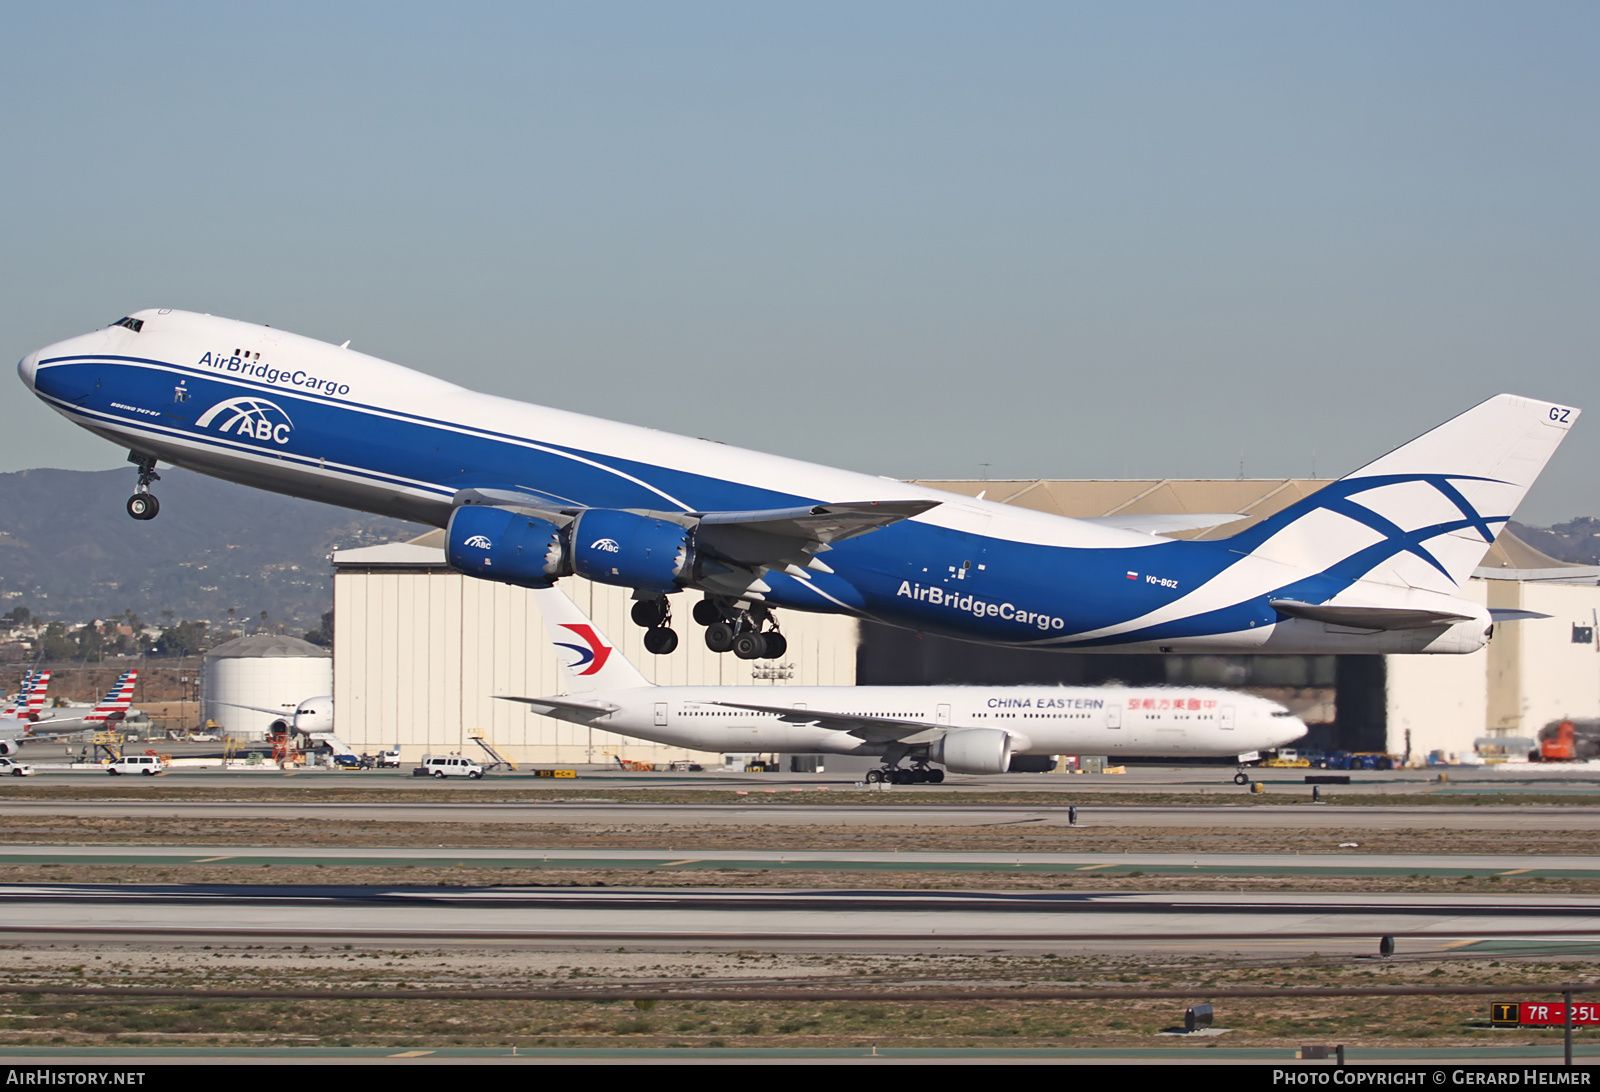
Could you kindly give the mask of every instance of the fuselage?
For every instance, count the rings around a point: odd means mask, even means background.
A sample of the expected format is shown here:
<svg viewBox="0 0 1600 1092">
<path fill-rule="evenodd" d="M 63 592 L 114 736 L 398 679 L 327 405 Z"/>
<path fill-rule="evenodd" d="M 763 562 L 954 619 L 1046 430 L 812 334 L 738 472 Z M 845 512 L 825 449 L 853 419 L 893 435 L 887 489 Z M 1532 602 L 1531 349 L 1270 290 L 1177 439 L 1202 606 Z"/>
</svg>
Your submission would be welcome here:
<svg viewBox="0 0 1600 1092">
<path fill-rule="evenodd" d="M 447 524 L 457 492 L 472 489 L 512 490 L 560 505 L 682 513 L 768 510 L 823 503 L 934 499 L 930 511 L 838 544 L 825 555 L 830 572 L 765 574 L 767 604 L 793 609 L 847 613 L 917 630 L 995 644 L 1079 651 L 1242 652 L 1470 652 L 1483 645 L 1489 616 L 1480 605 L 1413 587 L 1363 584 L 1363 603 L 1451 610 L 1469 622 L 1375 633 L 1284 616 L 1269 604 L 1276 598 L 1323 603 L 1349 592 L 1357 582 L 1347 573 L 1309 570 L 1239 548 L 1237 543 L 1177 541 L 482 394 L 360 353 L 259 325 L 175 311 L 146 310 L 117 325 L 50 346 L 24 358 L 18 371 L 38 396 L 71 421 L 124 448 L 185 468 L 268 490 L 439 526 Z"/>
<path fill-rule="evenodd" d="M 714 687 L 649 687 L 586 693 L 584 700 L 617 707 L 612 714 L 590 721 L 595 727 L 667 745 L 723 753 L 768 752 L 880 755 L 886 747 L 856 734 L 806 723 L 789 723 L 777 714 L 734 708 L 741 704 L 782 705 L 796 710 L 922 722 L 952 729 L 987 728 L 1004 730 L 1011 738 L 1012 754 L 1092 754 L 1112 756 L 1227 757 L 1280 747 L 1304 736 L 1307 727 L 1277 702 L 1236 691 L 1195 688 L 1048 687 L 797 687 L 720 686 Z"/>
</svg>

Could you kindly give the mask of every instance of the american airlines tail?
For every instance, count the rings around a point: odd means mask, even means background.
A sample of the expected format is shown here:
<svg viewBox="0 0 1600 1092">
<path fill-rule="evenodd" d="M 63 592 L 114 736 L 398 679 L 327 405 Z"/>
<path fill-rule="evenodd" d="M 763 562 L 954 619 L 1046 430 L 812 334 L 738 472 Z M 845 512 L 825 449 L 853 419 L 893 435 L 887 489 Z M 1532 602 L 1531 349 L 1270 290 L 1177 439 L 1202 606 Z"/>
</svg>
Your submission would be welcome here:
<svg viewBox="0 0 1600 1092">
<path fill-rule="evenodd" d="M 1475 569 L 1579 415 L 1576 409 L 1501 393 L 1228 540 L 1239 551 L 1338 577 L 1453 595 Z"/>
<path fill-rule="evenodd" d="M 647 687 L 652 685 L 561 589 L 553 587 L 532 591 L 551 638 L 559 651 L 568 654 L 563 663 L 568 682 L 568 693 L 579 693 Z"/>
<path fill-rule="evenodd" d="M 138 674 L 138 670 L 134 669 L 124 673 L 95 707 L 84 719 L 92 721 L 118 719 L 126 714 L 131 706 L 133 692 Z"/>
<path fill-rule="evenodd" d="M 51 673 L 47 671 L 40 672 L 30 671 L 23 679 L 11 704 L 0 713 L 0 717 L 28 719 L 31 714 L 37 714 L 44 706 Z"/>
</svg>

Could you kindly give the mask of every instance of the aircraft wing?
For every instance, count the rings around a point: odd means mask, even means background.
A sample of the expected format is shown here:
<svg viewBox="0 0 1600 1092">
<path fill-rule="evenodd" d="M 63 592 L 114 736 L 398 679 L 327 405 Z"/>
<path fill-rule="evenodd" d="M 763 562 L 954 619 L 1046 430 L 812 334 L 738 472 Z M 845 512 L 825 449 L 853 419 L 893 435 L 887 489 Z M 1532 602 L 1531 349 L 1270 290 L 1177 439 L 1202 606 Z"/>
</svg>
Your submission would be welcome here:
<svg viewBox="0 0 1600 1092">
<path fill-rule="evenodd" d="M 611 703 L 578 701 L 565 698 L 534 698 L 504 695 L 495 695 L 499 699 L 528 705 L 532 711 L 543 715 L 576 723 L 588 723 L 617 711 L 619 707 Z"/>
<path fill-rule="evenodd" d="M 808 569 L 831 574 L 832 570 L 814 555 L 830 550 L 832 545 L 920 514 L 938 506 L 939 500 L 918 500 L 829 503 L 784 509 L 694 512 L 637 510 L 637 514 L 694 528 L 697 548 L 720 565 L 705 567 L 697 587 L 717 593 L 760 599 L 770 588 L 760 578 L 765 570 L 776 569 L 797 577 L 809 578 Z M 584 512 L 582 506 L 561 506 L 539 496 L 508 489 L 478 488 L 456 492 L 452 503 L 486 505 L 535 516 L 563 528 Z"/>
<path fill-rule="evenodd" d="M 949 726 L 922 721 L 782 706 L 713 701 L 700 703 L 772 714 L 789 723 L 810 724 L 855 735 L 869 742 L 925 742 L 945 733 Z"/>
<path fill-rule="evenodd" d="M 1273 600 L 1269 604 L 1282 615 L 1366 630 L 1401 630 L 1445 626 L 1473 620 L 1472 616 L 1447 611 L 1407 608 L 1319 605 L 1290 600 Z"/>
<path fill-rule="evenodd" d="M 270 715 L 292 719 L 298 710 L 298 706 L 294 709 L 285 710 L 251 706 L 234 703 L 212 700 L 211 704 L 219 705 L 259 712 Z"/>
<path fill-rule="evenodd" d="M 1077 518 L 1082 522 L 1152 534 L 1164 534 L 1187 530 L 1204 529 L 1237 521 L 1248 517 L 1236 513 L 1202 514 L 1133 514 L 1083 518 Z"/>
</svg>

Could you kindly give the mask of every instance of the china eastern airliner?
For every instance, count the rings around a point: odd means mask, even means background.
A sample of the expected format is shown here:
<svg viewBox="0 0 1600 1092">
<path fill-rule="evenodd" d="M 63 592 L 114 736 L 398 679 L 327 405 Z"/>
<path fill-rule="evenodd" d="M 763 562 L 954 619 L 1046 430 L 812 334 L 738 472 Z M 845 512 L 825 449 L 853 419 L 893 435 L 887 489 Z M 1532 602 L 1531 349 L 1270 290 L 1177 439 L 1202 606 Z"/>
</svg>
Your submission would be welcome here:
<svg viewBox="0 0 1600 1092">
<path fill-rule="evenodd" d="M 846 754 L 883 757 L 885 767 L 867 772 L 868 782 L 942 783 L 945 769 L 962 774 L 1004 774 L 1014 754 L 1248 758 L 1302 738 L 1307 727 L 1284 706 L 1257 696 L 1222 689 L 1165 687 L 799 686 L 653 686 L 558 587 L 533 593 L 567 675 L 567 694 L 543 697 L 500 696 L 526 705 L 535 713 L 650 741 L 700 751 Z"/>
<path fill-rule="evenodd" d="M 22 379 L 52 410 L 128 452 L 138 476 L 127 510 L 134 519 L 155 518 L 158 461 L 264 489 L 447 528 L 449 564 L 474 577 L 542 589 L 571 574 L 632 589 L 649 651 L 666 655 L 677 646 L 672 593 L 699 591 L 692 613 L 711 649 L 750 659 L 783 655 L 778 608 L 841 613 L 963 640 L 1043 650 L 1210 653 L 1469 653 L 1483 646 L 1498 616 L 1459 591 L 1579 414 L 1569 405 L 1504 394 L 1490 399 L 1228 539 L 1185 542 L 1150 532 L 1222 523 L 1234 516 L 1073 519 L 491 396 L 354 351 L 252 323 L 159 308 L 136 312 L 108 326 L 29 353 L 18 366 Z"/>
</svg>

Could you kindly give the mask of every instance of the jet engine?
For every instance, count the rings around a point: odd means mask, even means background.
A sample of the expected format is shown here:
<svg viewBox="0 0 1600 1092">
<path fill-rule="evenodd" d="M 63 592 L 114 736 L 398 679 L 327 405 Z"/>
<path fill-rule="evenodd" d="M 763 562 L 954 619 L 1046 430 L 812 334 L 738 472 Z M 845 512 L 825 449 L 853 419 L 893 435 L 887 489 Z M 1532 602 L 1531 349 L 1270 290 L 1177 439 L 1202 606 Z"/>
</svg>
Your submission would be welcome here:
<svg viewBox="0 0 1600 1092">
<path fill-rule="evenodd" d="M 691 576 L 694 529 L 667 520 L 619 510 L 591 509 L 582 512 L 570 530 L 571 554 L 574 571 L 597 582 L 655 591 L 674 591 Z"/>
<path fill-rule="evenodd" d="M 21 749 L 19 740 L 12 738 L 0 739 L 0 756 L 9 756 L 18 753 Z"/>
<path fill-rule="evenodd" d="M 1004 730 L 985 728 L 952 730 L 929 747 L 930 760 L 943 764 L 951 772 L 969 774 L 993 774 L 1006 772 L 1011 758 L 1011 737 Z"/>
<path fill-rule="evenodd" d="M 622 510 L 586 509 L 573 516 L 551 512 L 563 525 L 522 510 L 484 505 L 461 505 L 453 511 L 447 529 L 447 558 L 452 568 L 475 577 L 535 588 L 550 587 L 558 578 L 576 573 L 596 582 L 658 592 L 675 591 L 692 577 L 694 529 L 669 520 Z"/>
<path fill-rule="evenodd" d="M 564 533 L 556 524 L 534 516 L 492 506 L 466 505 L 453 510 L 447 529 L 446 555 L 451 567 L 468 575 L 527 587 L 546 588 L 552 586 L 556 578 L 571 572 Z"/>
</svg>

